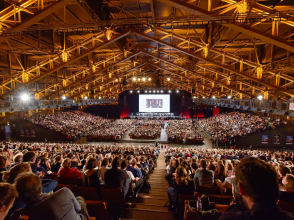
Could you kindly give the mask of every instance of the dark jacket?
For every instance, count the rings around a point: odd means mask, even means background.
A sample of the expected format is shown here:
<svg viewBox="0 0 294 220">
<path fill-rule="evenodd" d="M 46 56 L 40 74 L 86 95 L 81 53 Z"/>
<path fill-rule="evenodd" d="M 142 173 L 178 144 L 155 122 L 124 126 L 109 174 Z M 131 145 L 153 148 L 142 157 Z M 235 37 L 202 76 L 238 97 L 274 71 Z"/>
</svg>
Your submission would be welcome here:
<svg viewBox="0 0 294 220">
<path fill-rule="evenodd" d="M 267 204 L 255 203 L 250 210 L 246 211 L 238 212 L 227 212 L 223 213 L 219 219 L 220 220 L 294 220 L 294 219 L 291 213 L 284 211 L 283 211 L 275 204 Z"/>
<path fill-rule="evenodd" d="M 83 219 L 82 214 L 78 213 L 81 211 L 81 207 L 71 191 L 67 188 L 63 188 L 58 191 L 50 195 L 42 194 L 39 198 L 28 204 L 26 206 L 24 209 L 21 209 L 13 213 L 11 220 L 17 220 L 20 215 L 25 215 L 29 216 L 29 220 L 56 220 L 60 219 L 65 220 L 79 220 Z"/>
</svg>

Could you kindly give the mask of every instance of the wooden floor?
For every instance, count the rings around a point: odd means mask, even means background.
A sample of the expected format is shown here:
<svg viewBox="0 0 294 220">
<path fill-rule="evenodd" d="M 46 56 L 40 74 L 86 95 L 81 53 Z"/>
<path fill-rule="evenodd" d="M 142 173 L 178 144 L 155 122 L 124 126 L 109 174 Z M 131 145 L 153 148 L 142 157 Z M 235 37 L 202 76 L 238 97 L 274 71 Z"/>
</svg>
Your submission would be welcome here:
<svg viewBox="0 0 294 220">
<path fill-rule="evenodd" d="M 161 152 L 157 160 L 157 164 L 154 171 L 149 176 L 148 181 L 151 186 L 151 190 L 141 190 L 137 198 L 133 199 L 131 202 L 130 208 L 124 209 L 123 213 L 121 214 L 120 219 L 148 220 L 153 220 L 157 219 L 162 220 L 174 220 L 183 219 L 179 215 L 173 212 L 169 212 L 168 207 L 164 205 L 167 204 L 168 200 L 167 189 L 167 183 L 165 179 L 166 172 L 165 169 L 165 163 L 164 152 Z"/>
</svg>

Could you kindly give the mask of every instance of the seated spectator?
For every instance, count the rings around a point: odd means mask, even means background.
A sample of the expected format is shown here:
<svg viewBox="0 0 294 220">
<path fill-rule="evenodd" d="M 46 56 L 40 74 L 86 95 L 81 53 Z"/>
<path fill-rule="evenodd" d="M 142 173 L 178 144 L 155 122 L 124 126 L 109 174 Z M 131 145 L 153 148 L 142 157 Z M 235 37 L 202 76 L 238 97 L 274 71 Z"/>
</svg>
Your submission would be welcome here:
<svg viewBox="0 0 294 220">
<path fill-rule="evenodd" d="M 126 171 L 121 169 L 120 170 L 121 163 L 120 158 L 117 156 L 113 159 L 112 164 L 112 168 L 107 170 L 105 173 L 104 177 L 105 179 L 105 186 L 109 188 L 118 189 L 122 189 L 124 197 L 127 195 L 129 187 L 130 181 L 130 180 Z"/>
<path fill-rule="evenodd" d="M 284 186 L 284 190 L 280 190 L 279 199 L 280 200 L 289 202 L 293 202 L 294 204 L 294 175 L 290 174 L 285 174 L 287 175 L 283 178 L 282 182 Z"/>
<path fill-rule="evenodd" d="M 68 158 L 66 158 L 62 163 L 60 168 L 58 172 L 58 177 L 71 178 L 75 178 L 82 179 L 83 177 L 83 175 L 81 171 L 80 171 L 76 168 L 71 168 L 71 160 Z"/>
<path fill-rule="evenodd" d="M 291 172 L 290 168 L 286 166 L 283 164 L 279 164 L 278 167 L 279 180 L 279 184 L 282 184 L 282 181 L 283 179 L 286 175 L 291 173 Z"/>
<path fill-rule="evenodd" d="M 169 211 L 174 211 L 177 206 L 180 194 L 184 194 L 193 195 L 195 190 L 194 185 L 192 178 L 188 175 L 187 171 L 183 166 L 179 166 L 176 170 L 175 174 L 176 173 L 174 182 L 173 187 L 169 187 L 168 190 L 168 195 L 170 203 L 169 207 Z"/>
<path fill-rule="evenodd" d="M 144 180 L 143 179 L 138 177 L 134 177 L 134 176 L 132 172 L 127 170 L 126 169 L 128 165 L 128 161 L 127 160 L 123 160 L 121 163 L 121 168 L 122 170 L 126 170 L 127 174 L 128 174 L 130 181 L 132 193 L 136 198 L 137 196 L 139 191 L 143 185 L 144 184 Z"/>
<path fill-rule="evenodd" d="M 88 213 L 87 213 L 85 201 L 81 197 L 75 198 L 72 192 L 68 188 L 63 188 L 56 192 L 50 195 L 42 193 L 42 183 L 40 178 L 36 174 L 32 173 L 21 173 L 16 179 L 15 185 L 20 199 L 27 204 L 24 209 L 20 209 L 13 213 L 11 220 L 17 220 L 19 216 L 24 215 L 29 216 L 29 220 L 50 220 L 57 219 L 70 220 L 85 219 L 89 219 Z"/>
<path fill-rule="evenodd" d="M 67 158 L 71 159 L 71 168 L 78 168 L 76 167 L 81 166 L 81 162 L 79 156 L 79 154 L 75 152 L 75 153 L 70 152 L 70 153 L 67 154 Z"/>
<path fill-rule="evenodd" d="M 36 155 L 35 152 L 31 151 L 27 151 L 29 152 L 24 153 L 23 158 L 23 162 L 27 162 L 30 163 L 32 172 L 37 174 L 38 172 L 37 164 L 35 164 L 36 159 Z"/>
<path fill-rule="evenodd" d="M 135 158 L 134 157 L 131 161 L 131 164 L 127 166 L 129 167 L 126 168 L 126 170 L 132 172 L 135 178 L 137 177 L 142 178 L 142 174 L 141 170 L 137 168 L 137 162 Z"/>
<path fill-rule="evenodd" d="M 225 168 L 223 164 L 224 163 L 218 163 L 218 165 L 215 171 L 215 179 L 218 179 L 222 181 L 223 183 L 225 180 L 225 176 L 226 178 L 225 172 Z"/>
<path fill-rule="evenodd" d="M 22 173 L 32 172 L 30 164 L 28 163 L 23 162 L 23 163 L 18 164 L 13 167 L 8 171 L 3 172 L 3 178 L 2 176 L 3 181 L 7 183 L 14 184 L 16 177 Z M 52 179 L 43 179 L 42 182 L 42 192 L 44 193 L 48 193 L 52 191 L 57 185 L 57 181 L 56 181 Z M 24 208 L 26 204 L 23 202 L 17 197 L 14 202 L 14 203 L 7 216 L 11 216 L 12 213 L 18 209 L 23 208 Z"/>
<path fill-rule="evenodd" d="M 17 197 L 17 192 L 14 186 L 8 183 L 0 183 L 0 220 L 3 220 L 7 215 L 12 206 L 13 206 L 15 198 Z"/>
<path fill-rule="evenodd" d="M 87 159 L 85 166 L 85 170 L 83 173 L 83 185 L 87 187 L 91 186 L 92 187 L 98 187 L 100 186 L 100 182 L 99 178 L 100 174 L 100 171 L 97 166 L 97 162 L 95 158 L 91 157 Z"/>
<path fill-rule="evenodd" d="M 101 166 L 102 166 L 100 170 L 100 176 L 103 181 L 104 181 L 104 175 L 108 167 L 109 163 L 109 158 L 103 158 Z"/>
<path fill-rule="evenodd" d="M 13 158 L 13 163 L 9 166 L 12 167 L 22 162 L 23 160 L 23 154 L 21 153 L 16 154 Z"/>
<path fill-rule="evenodd" d="M 0 155 L 0 179 L 1 177 L 0 182 L 2 182 L 2 178 L 3 172 L 7 171 L 6 165 L 7 161 L 7 157 L 2 155 Z"/>
<path fill-rule="evenodd" d="M 58 173 L 59 170 L 61 166 L 62 161 L 62 157 L 59 155 L 57 155 L 56 157 L 55 155 L 54 162 L 51 167 L 51 171 L 57 173 Z"/>
<path fill-rule="evenodd" d="M 287 220 L 294 219 L 291 213 L 286 212 L 281 210 L 277 205 L 278 196 L 279 192 L 278 180 L 278 176 L 274 168 L 269 164 L 257 158 L 251 158 L 245 158 L 236 166 L 235 171 L 236 179 L 239 192 L 246 207 L 249 211 L 233 212 L 226 212 L 221 215 L 220 220 L 229 220 L 248 219 L 265 220 L 272 219 Z"/>
<path fill-rule="evenodd" d="M 214 175 L 213 171 L 208 170 L 206 169 L 207 165 L 206 161 L 203 158 L 200 162 L 200 169 L 199 167 L 196 171 L 195 178 L 198 179 L 200 187 L 201 186 L 213 186 L 214 182 Z M 194 180 L 195 182 L 195 179 Z"/>
</svg>

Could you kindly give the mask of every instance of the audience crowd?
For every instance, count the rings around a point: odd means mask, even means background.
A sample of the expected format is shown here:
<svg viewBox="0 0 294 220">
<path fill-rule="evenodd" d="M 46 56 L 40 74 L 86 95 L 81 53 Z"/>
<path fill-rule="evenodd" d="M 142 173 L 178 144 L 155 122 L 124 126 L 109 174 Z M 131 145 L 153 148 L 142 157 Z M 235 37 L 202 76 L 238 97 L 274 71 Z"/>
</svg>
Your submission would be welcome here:
<svg viewBox="0 0 294 220">
<path fill-rule="evenodd" d="M 203 138 L 195 128 L 195 126 L 190 119 L 186 119 L 188 120 L 172 120 L 168 121 L 168 125 L 166 129 L 167 137 L 168 135 L 168 140 L 173 142 L 176 141 L 180 141 L 187 142 L 192 143 L 190 142 L 197 143 L 203 143 Z"/>
<path fill-rule="evenodd" d="M 0 192 L 8 193 L 6 202 L 1 204 L 6 206 L 5 219 L 15 219 L 22 214 L 29 214 L 31 219 L 37 219 L 44 215 L 44 208 L 48 209 L 48 215 L 52 219 L 60 219 L 59 217 L 63 215 L 68 216 L 64 219 L 81 219 L 76 216 L 87 216 L 87 211 L 85 208 L 85 201 L 80 197 L 75 198 L 69 189 L 64 188 L 52 194 L 52 190 L 57 186 L 57 182 L 67 179 L 72 179 L 72 182 L 79 182 L 86 187 L 96 187 L 99 198 L 101 198 L 100 187 L 112 188 L 116 189 L 121 187 L 124 196 L 136 196 L 144 184 L 148 174 L 154 167 L 154 162 L 160 152 L 160 148 L 145 146 L 105 145 L 78 144 L 38 143 L 21 143 L 0 143 Z M 58 206 L 62 207 L 58 211 Z M 40 210 L 36 211 L 37 206 Z M 66 209 L 71 211 L 67 213 Z"/>
<path fill-rule="evenodd" d="M 33 116 L 28 118 L 29 123 L 30 122 L 61 133 L 67 135 L 69 139 L 76 137 L 86 136 L 85 135 L 94 129 L 100 128 L 104 123 L 108 122 L 108 119 L 105 119 L 99 116 L 95 116 L 90 114 L 78 111 L 70 111 L 68 112 L 59 112 L 51 114 Z"/>
<path fill-rule="evenodd" d="M 274 129 L 282 124 L 283 122 L 279 120 L 273 120 L 268 117 L 263 117 L 255 115 L 248 113 L 233 112 L 229 113 L 221 114 L 220 115 L 198 120 L 197 122 L 212 138 L 216 145 L 229 145 L 228 141 L 232 145 L 236 137 L 240 137 L 257 132 L 263 131 L 267 129 Z"/>
<path fill-rule="evenodd" d="M 218 186 L 221 193 L 224 194 L 231 194 L 237 186 L 234 186 L 234 181 L 241 177 L 236 173 L 241 171 L 236 170 L 242 161 L 249 160 L 254 164 L 258 164 L 263 163 L 259 166 L 267 166 L 272 169 L 276 179 L 271 178 L 272 183 L 259 180 L 263 185 L 259 187 L 262 191 L 262 187 L 267 191 L 267 185 L 274 184 L 276 183 L 279 188 L 278 198 L 283 201 L 294 202 L 294 152 L 262 150 L 240 150 L 232 149 L 228 150 L 222 149 L 185 148 L 184 148 L 167 148 L 165 155 L 167 165 L 166 169 L 167 171 L 166 179 L 169 187 L 168 192 L 170 200 L 170 210 L 174 210 L 177 206 L 179 199 L 179 194 L 188 194 L 193 195 L 196 190 L 201 186 L 209 187 Z M 253 172 L 250 167 L 246 167 L 246 170 L 241 170 L 248 173 L 248 178 L 250 178 L 250 172 Z M 259 178 L 266 178 L 267 173 L 263 174 L 260 170 Z M 242 211 L 244 207 L 239 206 L 239 211 Z M 266 191 L 268 194 L 275 193 L 275 192 Z M 259 185 L 259 183 L 254 182 L 253 184 Z"/>
<path fill-rule="evenodd" d="M 152 139 L 160 137 L 161 133 L 161 128 L 165 127 L 164 126 L 164 124 L 163 120 L 152 120 L 144 119 L 142 120 L 138 120 L 135 125 L 133 129 L 131 130 L 129 134 L 130 138 L 137 139 L 144 139 L 144 138 L 148 139 L 152 138 Z"/>
<path fill-rule="evenodd" d="M 91 141 L 98 140 L 107 140 L 120 139 L 125 133 L 127 131 L 133 126 L 136 121 L 135 119 L 119 119 L 115 120 L 109 120 L 106 124 L 105 122 L 104 126 L 98 129 L 93 131 L 87 136 L 87 140 Z"/>
</svg>

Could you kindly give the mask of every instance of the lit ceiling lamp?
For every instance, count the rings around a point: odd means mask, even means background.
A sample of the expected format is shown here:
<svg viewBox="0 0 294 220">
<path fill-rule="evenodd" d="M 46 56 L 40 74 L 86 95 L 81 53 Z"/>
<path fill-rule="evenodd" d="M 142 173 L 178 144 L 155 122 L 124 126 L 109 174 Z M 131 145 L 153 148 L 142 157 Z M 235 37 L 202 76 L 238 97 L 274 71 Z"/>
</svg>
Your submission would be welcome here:
<svg viewBox="0 0 294 220">
<path fill-rule="evenodd" d="M 30 98 L 28 94 L 27 93 L 23 93 L 20 97 L 22 101 L 28 101 Z"/>
<path fill-rule="evenodd" d="M 258 95 L 260 96 L 257 96 L 258 101 L 259 100 L 263 100 L 263 96 L 262 95 Z"/>
</svg>

